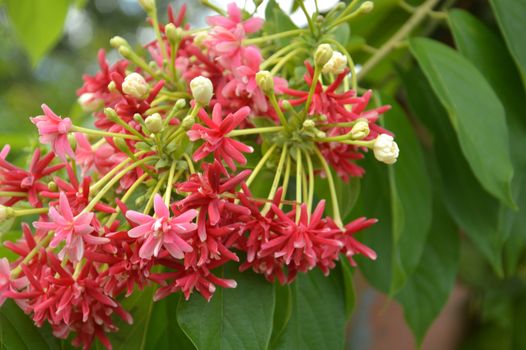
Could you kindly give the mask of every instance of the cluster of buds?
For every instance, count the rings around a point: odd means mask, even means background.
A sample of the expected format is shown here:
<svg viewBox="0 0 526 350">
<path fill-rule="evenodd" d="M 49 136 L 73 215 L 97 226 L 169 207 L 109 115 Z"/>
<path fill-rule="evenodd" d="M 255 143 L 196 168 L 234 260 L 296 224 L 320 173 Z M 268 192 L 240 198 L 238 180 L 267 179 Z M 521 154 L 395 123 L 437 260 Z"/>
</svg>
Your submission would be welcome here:
<svg viewBox="0 0 526 350">
<path fill-rule="evenodd" d="M 375 219 L 358 218 L 345 223 L 339 212 L 335 175 L 346 181 L 365 172 L 356 162 L 371 149 L 378 160 L 388 164 L 395 163 L 399 151 L 390 133 L 375 122 L 390 106 L 368 108 L 371 90 L 360 96 L 348 86 L 350 63 L 346 54 L 334 50 L 329 44 L 319 45 L 313 57 L 306 57 L 304 82 L 291 83 L 290 76 L 277 74 L 292 54 L 282 49 L 265 61 L 257 43 L 264 43 L 265 37 L 248 37 L 261 29 L 264 20 L 254 17 L 246 18 L 236 4 L 230 4 L 226 16 L 219 15 L 208 18 L 209 30 L 191 31 L 185 21 L 185 7 L 176 15 L 169 7 L 167 25 L 158 22 L 154 1 L 140 1 L 151 20 L 157 38 L 146 45 L 147 56 L 136 53 L 124 39 L 115 36 L 110 43 L 125 58 L 110 66 L 102 49 L 99 54 L 100 72 L 84 78 L 84 85 L 78 91 L 80 105 L 95 118 L 95 130 L 74 124 L 43 105 L 43 115 L 31 119 L 38 129 L 42 146 L 36 149 L 27 171 L 8 162 L 8 145 L 0 153 L 0 222 L 21 216 L 34 222 L 22 224 L 22 238 L 5 245 L 20 257 L 16 261 L 0 260 L 0 304 L 7 298 L 13 299 L 39 326 L 48 321 L 57 337 L 66 338 L 73 332 L 73 344 L 88 349 L 96 337 L 109 349 L 108 332 L 117 331 L 112 314 L 132 323 L 132 317 L 122 307 L 119 300 L 150 284 L 156 284 L 155 301 L 180 291 L 187 299 L 196 291 L 209 301 L 217 287 L 236 288 L 236 281 L 218 276 L 216 269 L 227 263 L 238 263 L 240 270 L 251 269 L 271 282 L 291 283 L 297 275 L 318 267 L 327 275 L 343 255 L 355 266 L 354 257 L 359 254 L 375 260 L 375 252 L 358 241 L 353 234 L 375 223 Z M 330 186 L 330 198 L 315 201 L 315 183 L 325 176 Z M 268 183 L 262 179 L 262 172 L 272 173 L 273 181 Z M 332 214 L 325 213 L 325 200 L 331 201 Z"/>
</svg>

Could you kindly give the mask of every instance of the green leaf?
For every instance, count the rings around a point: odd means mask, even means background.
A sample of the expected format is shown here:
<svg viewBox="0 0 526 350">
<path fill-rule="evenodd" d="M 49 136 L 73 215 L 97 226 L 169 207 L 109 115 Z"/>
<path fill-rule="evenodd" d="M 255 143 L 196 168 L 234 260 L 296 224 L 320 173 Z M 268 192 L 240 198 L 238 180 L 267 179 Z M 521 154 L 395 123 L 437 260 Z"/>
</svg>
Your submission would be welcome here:
<svg viewBox="0 0 526 350">
<path fill-rule="evenodd" d="M 391 202 L 392 226 L 394 245 L 398 247 L 398 253 L 402 270 L 403 276 L 398 276 L 398 281 L 395 277 L 390 293 L 394 294 L 402 285 L 406 276 L 411 275 L 416 268 L 420 260 L 431 224 L 432 202 L 431 197 L 431 187 L 421 147 L 411 124 L 398 104 L 392 99 L 386 99 L 382 102 L 392 104 L 392 109 L 386 114 L 384 119 L 386 128 L 394 133 L 401 152 L 399 159 L 393 166 L 389 166 L 389 183 L 391 191 Z"/>
<path fill-rule="evenodd" d="M 510 133 L 510 147 L 515 173 L 512 183 L 513 196 L 520 209 L 519 213 L 501 205 L 500 209 L 499 226 L 503 239 L 509 238 L 512 243 L 506 244 L 504 259 L 506 269 L 511 275 L 518 264 L 518 257 L 526 242 L 526 225 L 524 212 L 526 211 L 526 186 L 524 182 L 526 175 L 526 159 L 523 155 L 523 151 L 526 147 L 526 121 L 523 117 L 523 102 L 526 98 L 518 73 L 513 63 L 513 59 L 508 55 L 505 44 L 501 38 L 475 17 L 464 11 L 454 9 L 449 15 L 448 21 L 454 37 L 456 45 L 463 55 L 471 61 L 487 79 L 502 102 L 506 112 L 506 119 Z"/>
<path fill-rule="evenodd" d="M 415 70 L 402 76 L 408 97 L 410 108 L 414 115 L 425 124 L 432 135 L 436 160 L 433 162 L 433 155 L 428 155 L 432 168 L 429 173 L 440 178 L 441 190 L 445 206 L 454 220 L 465 232 L 491 264 L 494 269 L 498 274 L 502 274 L 502 268 L 501 253 L 503 242 L 498 226 L 498 215 L 499 202 L 482 188 L 472 172 L 464 157 L 462 157 L 459 144 L 449 123 L 444 122 L 447 113 L 442 107 L 432 91 L 421 71 Z"/>
<path fill-rule="evenodd" d="M 277 33 L 294 29 L 297 29 L 297 27 L 292 21 L 288 15 L 281 9 L 278 3 L 274 0 L 270 0 L 267 5 L 265 11 L 265 18 L 266 20 L 264 28 L 266 32 L 271 33 Z"/>
<path fill-rule="evenodd" d="M 51 1 L 45 0 L 19 1 L 21 0 L 7 0 L 7 7 L 9 18 L 22 44 L 29 55 L 33 65 L 36 65 L 41 58 L 56 44 L 61 35 L 70 2 L 69 0 L 55 0 Z"/>
<path fill-rule="evenodd" d="M 259 276 L 250 271 L 238 272 L 236 265 L 229 265 L 225 267 L 226 275 L 235 279 L 239 285 L 233 289 L 218 288 L 209 303 L 202 296 L 194 294 L 188 301 L 182 300 L 179 304 L 177 314 L 177 320 L 179 324 L 198 350 L 233 349 L 266 349 L 270 341 L 275 300 L 273 285 L 269 283 Z"/>
<path fill-rule="evenodd" d="M 524 39 L 524 25 L 526 22 L 526 0 L 489 0 L 495 14 L 497 21 L 512 55 L 518 66 L 522 74 L 523 81 L 526 83 L 526 43 Z"/>
<path fill-rule="evenodd" d="M 334 181 L 340 210 L 340 214 L 345 223 L 353 218 L 349 216 L 357 200 L 360 193 L 360 178 L 356 177 L 350 178 L 348 182 L 344 182 L 340 177 L 333 173 L 333 177 Z M 330 190 L 327 178 L 317 178 L 315 184 L 315 193 L 319 200 L 320 199 L 327 199 L 326 206 L 325 213 L 332 213 L 332 202 L 329 200 L 330 196 Z"/>
<path fill-rule="evenodd" d="M 52 335 L 51 328 L 47 324 L 41 328 L 37 328 L 29 317 L 11 300 L 7 300 L 0 309 L 0 344 L 8 350 L 18 350 L 47 349 L 51 350 L 60 349 L 60 341 Z"/>
<path fill-rule="evenodd" d="M 469 163 L 475 175 L 485 189 L 512 208 L 516 207 L 512 197 L 510 185 L 513 174 L 508 142 L 508 132 L 506 127 L 504 110 L 498 98 L 481 73 L 467 60 L 454 50 L 444 45 L 429 39 L 418 38 L 410 40 L 410 47 L 435 92 L 448 112 L 449 118 L 456 132 L 462 151 Z"/>
<path fill-rule="evenodd" d="M 326 278 L 319 269 L 315 269 L 305 274 L 301 273 L 291 287 L 292 291 L 292 313 L 289 321 L 278 343 L 276 349 L 296 350 L 343 349 L 346 319 L 343 298 L 342 283 L 336 271 Z"/>
<path fill-rule="evenodd" d="M 354 286 L 353 271 L 351 266 L 348 260 L 345 256 L 341 256 L 341 269 L 343 282 L 344 286 L 345 306 L 346 318 L 350 319 L 354 310 L 356 303 L 356 291 Z"/>
<path fill-rule="evenodd" d="M 442 206 L 436 200 L 432 227 L 426 243 L 422 258 L 415 272 L 407 281 L 405 285 L 396 298 L 402 304 L 406 321 L 413 332 L 418 344 L 421 344 L 427 331 L 444 306 L 454 285 L 458 265 L 459 251 L 459 240 L 456 226 Z"/>
<path fill-rule="evenodd" d="M 290 319 L 292 311 L 292 294 L 290 285 L 285 285 L 283 286 L 277 283 L 275 285 L 275 296 L 276 300 L 274 314 L 273 327 L 270 345 L 271 344 L 270 348 L 273 348 L 273 346 L 280 337 L 287 325 Z"/>
</svg>

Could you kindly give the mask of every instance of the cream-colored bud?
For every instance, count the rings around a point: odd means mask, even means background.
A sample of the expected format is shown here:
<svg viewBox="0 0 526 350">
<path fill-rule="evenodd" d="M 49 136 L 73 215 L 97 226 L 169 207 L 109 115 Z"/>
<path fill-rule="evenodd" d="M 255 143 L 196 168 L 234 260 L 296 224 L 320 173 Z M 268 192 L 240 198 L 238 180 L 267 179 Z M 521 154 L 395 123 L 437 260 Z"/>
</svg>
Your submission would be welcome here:
<svg viewBox="0 0 526 350">
<path fill-rule="evenodd" d="M 179 110 L 183 109 L 186 105 L 186 100 L 182 98 L 176 101 L 175 107 Z"/>
<path fill-rule="evenodd" d="M 86 112 L 93 112 L 100 109 L 104 104 L 103 100 L 97 98 L 95 94 L 87 92 L 87 93 L 80 94 L 82 95 L 78 98 L 78 102 L 83 110 Z"/>
<path fill-rule="evenodd" d="M 364 13 L 368 13 L 372 11 L 374 7 L 374 3 L 371 1 L 365 1 L 360 7 L 359 9 Z"/>
<path fill-rule="evenodd" d="M 213 85 L 211 81 L 207 78 L 203 76 L 198 76 L 190 81 L 190 86 L 193 97 L 197 103 L 203 106 L 207 106 L 210 102 L 213 95 Z"/>
<path fill-rule="evenodd" d="M 391 164 L 395 163 L 399 155 L 399 150 L 398 146 L 394 140 L 393 137 L 387 134 L 380 134 L 376 139 L 374 143 L 373 149 L 374 153 L 376 159 L 382 162 L 387 164 Z"/>
<path fill-rule="evenodd" d="M 337 51 L 334 51 L 329 61 L 324 65 L 322 69 L 323 73 L 337 74 L 341 74 L 345 69 L 347 65 L 347 57 L 341 53 Z"/>
<path fill-rule="evenodd" d="M 315 127 L 315 123 L 312 119 L 308 119 L 303 122 L 303 128 L 306 129 L 314 129 Z"/>
<path fill-rule="evenodd" d="M 155 10 L 155 0 L 139 0 L 139 3 L 144 10 L 144 11 L 148 13 L 154 10 Z"/>
<path fill-rule="evenodd" d="M 351 131 L 351 135 L 354 140 L 360 140 L 364 138 L 369 135 L 370 130 L 368 121 L 364 119 L 361 119 L 356 122 L 356 124 L 352 127 Z"/>
<path fill-rule="evenodd" d="M 256 83 L 265 94 L 269 94 L 273 92 L 274 92 L 274 80 L 272 74 L 268 71 L 264 70 L 257 73 L 256 74 Z"/>
<path fill-rule="evenodd" d="M 149 93 L 150 87 L 142 75 L 138 73 L 134 72 L 127 75 L 122 84 L 122 88 L 124 93 L 139 99 L 143 99 L 147 97 Z"/>
<path fill-rule="evenodd" d="M 202 49 L 206 48 L 206 46 L 204 43 L 205 41 L 208 37 L 208 32 L 204 31 L 201 31 L 194 35 L 193 43 L 198 47 Z"/>
<path fill-rule="evenodd" d="M 58 189 L 58 185 L 53 181 L 49 181 L 51 182 L 48 182 L 47 186 L 49 190 L 49 191 L 56 192 Z"/>
<path fill-rule="evenodd" d="M 0 223 L 4 222 L 9 219 L 15 216 L 15 212 L 13 208 L 0 205 Z"/>
<path fill-rule="evenodd" d="M 119 36 L 114 36 L 114 37 L 110 39 L 110 44 L 113 48 L 118 49 L 124 46 L 124 47 L 128 46 L 128 42 L 123 38 Z"/>
<path fill-rule="evenodd" d="M 184 118 L 183 119 L 181 125 L 182 128 L 187 131 L 190 130 L 195 123 L 195 119 L 192 115 L 188 115 Z"/>
<path fill-rule="evenodd" d="M 118 91 L 116 85 L 114 81 L 111 81 L 108 85 L 108 89 L 110 92 L 117 93 Z"/>
<path fill-rule="evenodd" d="M 314 57 L 314 61 L 316 66 L 318 66 L 323 67 L 331 58 L 333 54 L 333 50 L 331 46 L 328 44 L 322 44 L 320 45 L 319 45 L 315 52 Z"/>
<path fill-rule="evenodd" d="M 165 27 L 165 32 L 166 36 L 170 42 L 174 43 L 178 41 L 179 41 L 180 37 L 179 37 L 177 29 L 179 29 L 172 23 L 168 23 Z"/>
<path fill-rule="evenodd" d="M 153 133 L 159 133 L 162 129 L 163 123 L 163 119 L 159 113 L 155 113 L 145 118 L 145 123 L 149 131 Z"/>
</svg>

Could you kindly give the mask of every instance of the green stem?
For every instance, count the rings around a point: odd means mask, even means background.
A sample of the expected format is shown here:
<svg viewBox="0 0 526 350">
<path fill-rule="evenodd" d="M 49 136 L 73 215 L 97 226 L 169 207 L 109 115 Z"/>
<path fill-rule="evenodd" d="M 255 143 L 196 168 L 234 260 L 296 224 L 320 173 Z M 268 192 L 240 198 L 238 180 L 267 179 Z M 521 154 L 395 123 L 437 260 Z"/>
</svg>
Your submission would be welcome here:
<svg viewBox="0 0 526 350">
<path fill-rule="evenodd" d="M 341 228 L 343 227 L 343 223 L 340 215 L 339 204 L 337 197 L 337 194 L 335 185 L 331 170 L 325 159 L 321 153 L 318 148 L 315 148 L 315 152 L 326 174 L 328 181 L 330 192 L 333 211 L 334 220 L 337 225 Z"/>
<path fill-rule="evenodd" d="M 277 72 L 289 61 L 300 53 L 306 49 L 302 47 L 300 47 L 295 49 L 289 53 L 284 57 L 272 68 L 271 73 L 272 75 L 276 75 Z"/>
<path fill-rule="evenodd" d="M 281 203 L 279 204 L 279 208 L 281 209 L 287 193 L 289 181 L 290 180 L 291 168 L 292 164 L 291 166 L 292 161 L 290 156 L 288 157 L 287 158 L 287 162 L 284 176 L 283 185 L 283 190 L 282 194 Z"/>
<path fill-rule="evenodd" d="M 278 116 L 283 127 L 287 129 L 288 123 L 288 122 L 281 109 L 279 105 L 276 97 L 274 91 L 271 91 L 268 96 L 270 101 Z"/>
<path fill-rule="evenodd" d="M 170 203 L 170 199 L 172 190 L 172 186 L 174 179 L 176 164 L 178 164 L 174 161 L 173 160 L 169 173 L 168 182 L 166 190 L 164 197 L 165 204 L 168 206 Z"/>
<path fill-rule="evenodd" d="M 278 39 L 287 37 L 301 34 L 306 32 L 306 30 L 304 29 L 293 29 L 295 30 L 291 30 L 274 34 L 265 36 L 257 37 L 258 38 L 245 39 L 243 42 L 244 45 L 257 44 Z"/>
<path fill-rule="evenodd" d="M 135 191 L 143 182 L 149 175 L 145 173 L 135 181 L 135 182 L 126 192 L 121 199 L 122 204 L 127 202 L 127 201 Z M 117 211 L 111 215 L 106 224 L 107 227 L 110 227 L 116 219 L 117 218 L 120 211 L 120 207 L 117 206 L 115 210 Z"/>
<path fill-rule="evenodd" d="M 86 262 L 86 260 L 85 259 L 81 259 L 81 260 L 77 262 L 72 278 L 75 280 L 79 277 Z"/>
<path fill-rule="evenodd" d="M 270 127 L 265 127 L 251 128 L 238 130 L 234 130 L 230 132 L 225 136 L 229 137 L 244 136 L 246 135 L 259 134 L 267 133 L 278 132 L 283 130 L 283 126 L 272 126 Z"/>
<path fill-rule="evenodd" d="M 304 153 L 307 161 L 307 165 L 309 182 L 309 186 L 307 204 L 309 214 L 312 210 L 314 191 L 315 180 L 312 160 L 310 155 L 306 150 Z"/>
<path fill-rule="evenodd" d="M 273 144 L 265 153 L 256 166 L 249 177 L 246 182 L 247 187 L 249 187 L 252 182 L 256 177 L 263 167 L 277 146 L 277 144 Z"/>
<path fill-rule="evenodd" d="M 334 45 L 346 56 L 350 70 L 351 74 L 351 79 L 352 89 L 356 91 L 357 91 L 358 83 L 355 64 L 354 63 L 354 59 L 353 61 L 352 57 L 345 47 L 337 41 L 332 39 L 325 39 L 325 41 L 330 43 Z"/>
<path fill-rule="evenodd" d="M 154 158 L 155 157 L 147 157 L 132 164 L 127 167 L 109 181 L 97 194 L 90 202 L 82 211 L 81 213 L 86 213 L 91 211 L 94 207 L 101 199 L 113 186 L 116 183 L 130 171 Z"/>
<path fill-rule="evenodd" d="M 281 155 L 273 182 L 271 186 L 271 188 L 267 197 L 267 199 L 271 201 L 275 195 L 276 192 L 279 184 L 285 163 L 285 161 L 287 158 L 288 152 L 287 154 L 288 148 L 286 144 L 283 147 Z M 264 215 L 269 211 L 271 206 L 271 202 L 267 202 L 264 207 L 262 211 L 262 215 Z"/>
<path fill-rule="evenodd" d="M 427 0 L 415 10 L 413 14 L 397 32 L 365 63 L 358 74 L 358 81 L 364 76 L 380 62 L 396 47 L 398 43 L 406 38 L 410 33 L 427 15 L 438 2 L 438 0 Z"/>
<path fill-rule="evenodd" d="M 71 129 L 72 132 L 78 132 L 93 136 L 108 137 L 120 138 L 127 139 L 136 140 L 136 141 L 140 140 L 140 138 L 134 135 L 123 134 L 119 133 L 115 133 L 98 130 L 80 127 L 78 126 L 72 126 Z"/>
<path fill-rule="evenodd" d="M 31 209 L 15 209 L 14 214 L 15 217 L 28 216 L 28 215 L 41 214 L 45 214 L 48 212 L 49 208 L 35 208 Z"/>
<path fill-rule="evenodd" d="M 164 173 L 158 181 L 148 201 L 144 211 L 142 212 L 147 215 L 150 211 L 153 205 L 155 196 L 159 191 L 166 179 L 168 174 Z"/>
<path fill-rule="evenodd" d="M 195 169 L 193 162 L 189 155 L 187 153 L 183 153 L 183 157 L 184 157 L 187 163 L 190 173 L 193 174 L 196 172 Z"/>
<path fill-rule="evenodd" d="M 10 275 L 12 280 L 13 279 L 17 278 L 20 273 L 22 272 L 22 268 L 21 265 L 26 264 L 40 251 L 40 249 L 47 245 L 51 240 L 55 232 L 51 231 L 36 244 L 35 246 L 25 257 L 18 265 L 17 267 L 12 270 Z"/>
<path fill-rule="evenodd" d="M 24 192 L 20 192 L 4 191 L 0 191 L 0 197 L 27 197 L 28 195 L 28 194 Z"/>
<path fill-rule="evenodd" d="M 296 0 L 296 1 L 299 5 L 307 20 L 309 28 L 313 36 L 316 37 L 315 28 L 313 22 L 312 24 L 312 19 L 309 15 L 307 9 L 305 8 L 304 1 L 302 0 Z"/>
<path fill-rule="evenodd" d="M 321 72 L 321 68 L 317 65 L 315 65 L 315 67 L 313 77 L 306 102 L 305 107 L 305 115 L 308 115 L 310 105 L 312 101 L 313 95 L 315 91 Z"/>
<path fill-rule="evenodd" d="M 300 42 L 296 42 L 291 44 L 284 47 L 277 51 L 265 60 L 260 66 L 260 70 L 264 70 L 273 63 L 273 61 L 280 59 L 283 54 L 297 47 L 302 45 L 302 43 Z"/>
<path fill-rule="evenodd" d="M 219 14 L 223 16 L 226 16 L 226 13 L 220 8 L 214 4 L 211 3 L 207 0 L 201 0 L 201 4 L 213 10 Z"/>
<path fill-rule="evenodd" d="M 297 147 L 296 150 L 296 205 L 296 223 L 298 223 L 301 215 L 302 190 L 302 176 L 301 178 L 302 170 L 302 162 L 301 151 L 299 147 Z"/>
<path fill-rule="evenodd" d="M 159 28 L 159 24 L 156 5 L 154 5 L 154 7 L 150 12 L 149 14 L 152 20 L 152 25 L 154 29 L 158 44 L 161 50 L 161 53 L 163 58 L 163 62 L 168 62 L 168 55 L 166 49 L 165 41 L 163 39 Z M 155 4 L 155 0 L 153 3 Z"/>
</svg>

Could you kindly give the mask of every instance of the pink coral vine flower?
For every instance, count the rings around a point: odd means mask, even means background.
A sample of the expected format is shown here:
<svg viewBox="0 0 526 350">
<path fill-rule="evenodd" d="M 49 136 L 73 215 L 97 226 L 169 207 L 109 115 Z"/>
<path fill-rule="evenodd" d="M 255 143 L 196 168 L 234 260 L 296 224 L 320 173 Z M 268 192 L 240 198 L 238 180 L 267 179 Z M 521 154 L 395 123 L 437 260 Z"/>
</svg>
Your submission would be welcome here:
<svg viewBox="0 0 526 350">
<path fill-rule="evenodd" d="M 64 241 L 65 245 L 59 255 L 62 259 L 66 253 L 70 260 L 75 262 L 81 260 L 84 255 L 85 243 L 93 245 L 98 245 L 108 243 L 110 239 L 90 234 L 96 230 L 91 224 L 94 217 L 94 213 L 84 213 L 74 216 L 71 206 L 65 193 L 60 193 L 58 208 L 52 206 L 49 210 L 49 217 L 50 221 L 38 221 L 33 224 L 36 229 L 49 231 L 55 231 L 54 237 L 50 243 L 50 247 L 54 248 Z"/>
<path fill-rule="evenodd" d="M 139 252 L 139 256 L 144 259 L 151 259 L 152 256 L 158 257 L 161 248 L 164 247 L 175 259 L 183 259 L 184 253 L 191 252 L 192 248 L 180 235 L 195 230 L 197 225 L 191 222 L 199 213 L 195 210 L 189 210 L 182 213 L 177 216 L 171 217 L 170 213 L 161 196 L 157 194 L 154 200 L 154 207 L 155 215 L 154 217 L 134 211 L 128 211 L 125 216 L 133 222 L 140 225 L 131 229 L 127 234 L 133 238 L 143 238 L 144 241 Z"/>
<path fill-rule="evenodd" d="M 234 129 L 245 120 L 250 113 L 250 107 L 244 107 L 235 112 L 228 114 L 223 120 L 221 104 L 216 103 L 212 112 L 212 119 L 210 119 L 205 111 L 201 110 L 198 114 L 200 118 L 206 125 L 194 124 L 191 129 L 187 133 L 191 141 L 195 141 L 201 139 L 206 142 L 195 151 L 193 157 L 194 161 L 198 161 L 213 153 L 216 159 L 220 160 L 224 160 L 231 169 L 235 170 L 236 168 L 234 161 L 244 165 L 247 161 L 243 153 L 253 153 L 253 148 L 242 143 L 227 136 Z"/>
<path fill-rule="evenodd" d="M 57 115 L 45 104 L 42 104 L 43 115 L 31 118 L 31 122 L 37 126 L 40 137 L 39 139 L 41 143 L 51 145 L 53 151 L 57 156 L 63 160 L 65 160 L 67 155 L 74 158 L 74 153 L 70 145 L 67 137 L 72 127 L 72 123 L 70 118 L 62 118 Z"/>
<path fill-rule="evenodd" d="M 240 8 L 233 2 L 228 4 L 227 9 L 227 17 L 219 15 L 213 16 L 209 16 L 207 19 L 207 23 L 211 26 L 219 26 L 229 30 L 236 28 L 237 26 L 241 26 L 246 33 L 254 33 L 260 30 L 264 23 L 263 19 L 257 17 L 253 17 L 245 21 L 242 20 L 242 13 Z"/>
</svg>

